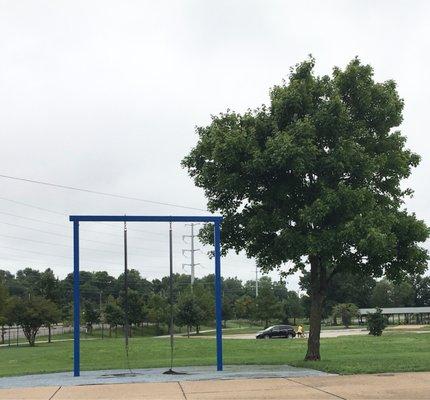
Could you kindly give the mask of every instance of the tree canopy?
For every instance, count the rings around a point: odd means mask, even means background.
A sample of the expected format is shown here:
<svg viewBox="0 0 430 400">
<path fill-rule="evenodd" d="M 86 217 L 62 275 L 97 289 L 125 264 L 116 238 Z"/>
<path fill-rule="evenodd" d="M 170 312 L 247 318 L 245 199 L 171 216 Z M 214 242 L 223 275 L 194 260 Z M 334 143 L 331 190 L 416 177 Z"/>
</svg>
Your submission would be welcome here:
<svg viewBox="0 0 430 400">
<path fill-rule="evenodd" d="M 332 311 L 334 319 L 335 318 L 340 317 L 343 325 L 347 328 L 351 325 L 351 322 L 353 317 L 357 317 L 358 313 L 358 308 L 355 304 L 349 303 L 340 303 L 335 306 L 334 306 Z"/>
<path fill-rule="evenodd" d="M 404 208 L 404 198 L 413 192 L 399 185 L 419 163 L 419 156 L 406 148 L 406 138 L 396 128 L 402 121 L 403 100 L 398 95 L 394 81 L 374 82 L 372 67 L 354 59 L 344 69 L 334 68 L 331 76 L 316 76 L 314 72 L 315 61 L 311 58 L 293 67 L 288 80 L 270 90 L 270 105 L 241 114 L 230 111 L 213 116 L 210 125 L 197 128 L 198 142 L 182 162 L 197 186 L 204 189 L 209 210 L 223 214 L 222 235 L 223 250 L 245 251 L 249 257 L 255 257 L 263 270 L 281 269 L 288 274 L 310 265 L 311 325 L 306 360 L 320 360 L 319 345 L 322 307 L 328 282 L 338 272 L 351 271 L 396 280 L 408 274 L 422 273 L 426 269 L 428 254 L 419 244 L 427 239 L 429 232 L 427 226 Z M 212 242 L 212 229 L 208 226 L 201 236 L 207 242 Z"/>
<path fill-rule="evenodd" d="M 56 305 L 50 300 L 37 296 L 31 296 L 30 298 L 24 299 L 13 297 L 9 299 L 6 311 L 6 317 L 9 323 L 12 323 L 21 326 L 30 346 L 34 346 L 36 336 L 41 326 L 55 323 L 60 320 L 60 313 Z"/>
</svg>

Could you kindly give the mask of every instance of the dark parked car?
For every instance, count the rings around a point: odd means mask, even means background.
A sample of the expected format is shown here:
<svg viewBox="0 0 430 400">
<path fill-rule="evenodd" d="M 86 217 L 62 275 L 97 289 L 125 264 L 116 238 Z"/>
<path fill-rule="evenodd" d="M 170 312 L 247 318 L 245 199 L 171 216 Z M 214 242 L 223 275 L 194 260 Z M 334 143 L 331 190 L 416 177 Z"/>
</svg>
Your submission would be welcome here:
<svg viewBox="0 0 430 400">
<path fill-rule="evenodd" d="M 275 326 L 271 326 L 264 330 L 257 333 L 256 336 L 257 339 L 264 339 L 285 338 L 293 338 L 297 335 L 293 327 L 289 325 L 277 325 Z"/>
</svg>

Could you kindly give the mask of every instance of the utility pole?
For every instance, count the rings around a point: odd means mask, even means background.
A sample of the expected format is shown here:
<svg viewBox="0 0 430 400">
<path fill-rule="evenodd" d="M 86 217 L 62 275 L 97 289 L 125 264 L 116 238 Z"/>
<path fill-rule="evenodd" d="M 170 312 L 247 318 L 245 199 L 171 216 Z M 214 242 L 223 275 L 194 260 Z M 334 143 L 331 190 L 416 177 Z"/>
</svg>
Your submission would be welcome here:
<svg viewBox="0 0 430 400">
<path fill-rule="evenodd" d="M 128 314 L 129 310 L 128 301 L 128 258 L 127 235 L 127 225 L 125 220 L 124 222 L 124 307 L 125 305 L 124 320 L 125 342 L 127 363 L 128 362 L 129 348 L 129 327 Z"/>
<path fill-rule="evenodd" d="M 190 254 L 190 263 L 186 263 L 182 264 L 183 268 L 186 266 L 191 266 L 191 291 L 193 291 L 193 287 L 195 278 L 195 266 L 199 265 L 199 263 L 195 263 L 195 252 L 201 250 L 199 249 L 195 249 L 194 243 L 194 239 L 197 235 L 194 234 L 194 226 L 199 225 L 197 224 L 192 223 L 190 224 L 186 224 L 186 226 L 190 226 L 191 230 L 191 234 L 189 235 L 183 235 L 183 238 L 184 242 L 187 237 L 191 239 L 190 246 L 192 247 L 189 249 L 183 249 L 182 251 L 183 255 L 187 252 L 191 253 Z"/>
<path fill-rule="evenodd" d="M 256 266 L 256 270 L 255 271 L 256 275 L 255 284 L 255 296 L 257 299 L 258 295 L 258 266 Z"/>
<path fill-rule="evenodd" d="M 103 323 L 102 306 L 102 291 L 100 291 L 99 294 L 99 310 L 100 314 L 101 332 L 101 337 L 103 340 L 104 335 L 103 328 Z"/>
</svg>

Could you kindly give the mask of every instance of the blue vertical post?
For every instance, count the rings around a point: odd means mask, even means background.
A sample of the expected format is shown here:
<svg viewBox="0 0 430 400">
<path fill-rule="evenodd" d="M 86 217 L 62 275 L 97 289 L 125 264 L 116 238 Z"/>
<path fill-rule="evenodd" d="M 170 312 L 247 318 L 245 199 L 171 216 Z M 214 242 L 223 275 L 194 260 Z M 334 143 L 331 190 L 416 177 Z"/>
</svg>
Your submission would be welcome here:
<svg viewBox="0 0 430 400">
<path fill-rule="evenodd" d="M 74 220 L 73 223 L 74 266 L 74 281 L 73 289 L 74 303 L 74 377 L 80 376 L 80 292 L 79 261 L 79 221 Z"/>
<path fill-rule="evenodd" d="M 222 303 L 221 280 L 221 259 L 220 226 L 220 222 L 215 220 L 214 227 L 214 236 L 215 258 L 215 295 L 216 317 L 216 337 L 217 359 L 217 371 L 223 371 L 223 362 L 222 339 Z"/>
</svg>

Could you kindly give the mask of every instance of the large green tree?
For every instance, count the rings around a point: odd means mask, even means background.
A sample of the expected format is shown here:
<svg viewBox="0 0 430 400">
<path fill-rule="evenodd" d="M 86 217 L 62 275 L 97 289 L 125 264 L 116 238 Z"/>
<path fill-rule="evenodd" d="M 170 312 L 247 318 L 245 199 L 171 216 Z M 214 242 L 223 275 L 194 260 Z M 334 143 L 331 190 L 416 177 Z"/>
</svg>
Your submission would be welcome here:
<svg viewBox="0 0 430 400">
<path fill-rule="evenodd" d="M 127 301 L 128 309 L 125 309 L 125 297 L 124 292 L 122 292 L 119 299 L 121 301 L 119 302 L 123 309 L 127 314 L 129 324 L 133 325 L 134 324 L 139 325 L 144 319 L 144 307 L 143 296 L 136 290 L 128 289 L 127 295 L 128 297 Z"/>
<path fill-rule="evenodd" d="M 93 303 L 89 301 L 85 301 L 83 305 L 82 315 L 82 319 L 83 321 L 86 325 L 87 333 L 92 334 L 93 324 L 98 323 L 100 320 L 100 309 L 96 307 Z"/>
<path fill-rule="evenodd" d="M 7 323 L 6 314 L 6 307 L 8 295 L 7 289 L 6 288 L 2 281 L 2 277 L 0 275 L 0 343 L 4 345 L 5 339 L 5 329 L 4 325 Z"/>
<path fill-rule="evenodd" d="M 430 306 L 430 277 L 428 276 L 424 277 L 418 276 L 416 276 L 413 282 L 415 290 L 415 302 L 414 302 L 416 306 Z"/>
<path fill-rule="evenodd" d="M 206 320 L 208 319 L 206 314 L 203 310 L 198 303 L 199 303 L 194 294 L 188 292 L 183 293 L 185 294 L 180 295 L 178 301 L 176 317 L 176 321 L 179 326 L 187 326 L 187 334 L 189 338 L 191 327 L 193 326 L 198 326 Z"/>
<path fill-rule="evenodd" d="M 328 284 L 335 274 L 344 271 L 359 271 L 370 276 L 380 277 L 385 274 L 389 279 L 397 279 L 405 273 L 421 273 L 425 270 L 428 254 L 418 243 L 425 241 L 429 233 L 426 225 L 404 209 L 404 197 L 412 193 L 400 184 L 419 163 L 419 156 L 405 148 L 406 138 L 394 129 L 402 122 L 403 101 L 397 94 L 395 81 L 374 82 L 372 67 L 354 59 L 344 69 L 334 68 L 332 75 L 319 77 L 314 74 L 314 59 L 308 59 L 291 70 L 289 80 L 273 88 L 270 93 L 270 105 L 242 114 L 229 111 L 212 117 L 210 125 L 197 128 L 198 142 L 182 162 L 197 186 L 204 189 L 209 211 L 223 214 L 222 234 L 223 250 L 245 251 L 249 257 L 255 257 L 263 270 L 281 269 L 287 273 L 310 267 L 310 330 L 306 360 L 320 360 L 320 335 L 322 310 Z M 206 242 L 212 242 L 212 230 L 208 226 L 202 236 Z"/>
<path fill-rule="evenodd" d="M 193 291 L 193 296 L 199 309 L 202 310 L 203 314 L 202 318 L 194 325 L 198 334 L 200 330 L 200 325 L 206 322 L 213 320 L 215 316 L 215 304 L 213 292 L 208 290 L 207 285 L 195 284 Z M 207 277 L 211 278 L 214 275 L 208 275 Z M 213 284 L 211 288 L 214 288 Z"/>
<path fill-rule="evenodd" d="M 288 291 L 285 299 L 282 305 L 282 316 L 283 322 L 287 323 L 291 323 L 292 318 L 292 323 L 296 324 L 296 318 L 304 317 L 304 310 L 301 299 L 297 293 L 293 291 Z"/>
<path fill-rule="evenodd" d="M 31 297 L 23 299 L 16 297 L 10 298 L 6 309 L 6 317 L 9 323 L 19 325 L 22 329 L 31 347 L 35 345 L 36 336 L 41 326 L 55 323 L 59 321 L 61 315 L 57 306 L 51 301 L 39 296 L 31 296 Z"/>
<path fill-rule="evenodd" d="M 235 309 L 237 318 L 242 319 L 250 319 L 251 315 L 253 315 L 255 311 L 255 299 L 250 296 L 246 294 L 238 298 L 235 302 Z"/>
<path fill-rule="evenodd" d="M 8 292 L 6 288 L 6 287 L 0 279 L 0 316 L 4 315 L 7 300 L 8 296 Z"/>
<path fill-rule="evenodd" d="M 39 275 L 35 290 L 36 290 L 37 294 L 54 302 L 59 303 L 62 296 L 60 292 L 59 279 L 55 277 L 54 273 L 52 269 L 48 268 L 43 272 Z"/>
<path fill-rule="evenodd" d="M 118 325 L 124 325 L 124 314 L 123 309 L 119 306 L 114 298 L 110 296 L 106 304 L 104 311 L 105 320 L 109 325 L 109 336 L 111 336 L 112 328 L 116 329 Z"/>
<path fill-rule="evenodd" d="M 372 292 L 371 297 L 371 303 L 372 307 L 393 307 L 395 299 L 394 296 L 394 284 L 387 279 L 383 279 L 377 282 Z"/>
<path fill-rule="evenodd" d="M 270 278 L 266 277 L 262 277 L 259 281 L 259 291 L 258 296 L 255 300 L 254 316 L 255 320 L 264 321 L 264 327 L 267 328 L 271 320 L 278 320 L 282 318 L 282 305 L 281 301 L 277 298 L 273 289 L 273 286 Z"/>
<path fill-rule="evenodd" d="M 148 309 L 148 317 L 150 322 L 156 325 L 157 332 L 161 332 L 160 325 L 161 324 L 170 322 L 170 318 L 169 311 L 170 310 L 169 303 L 166 297 L 164 297 L 156 293 L 155 293 L 150 296 L 147 307 Z"/>
<path fill-rule="evenodd" d="M 336 305 L 335 305 L 332 310 L 332 315 L 335 320 L 339 317 L 340 318 L 341 318 L 342 323 L 347 329 L 351 324 L 352 318 L 357 317 L 358 313 L 358 308 L 355 304 L 349 303 L 341 303 Z"/>
</svg>

